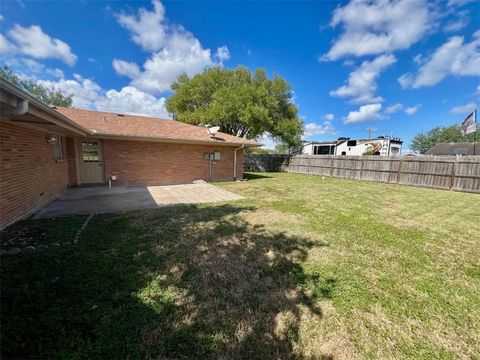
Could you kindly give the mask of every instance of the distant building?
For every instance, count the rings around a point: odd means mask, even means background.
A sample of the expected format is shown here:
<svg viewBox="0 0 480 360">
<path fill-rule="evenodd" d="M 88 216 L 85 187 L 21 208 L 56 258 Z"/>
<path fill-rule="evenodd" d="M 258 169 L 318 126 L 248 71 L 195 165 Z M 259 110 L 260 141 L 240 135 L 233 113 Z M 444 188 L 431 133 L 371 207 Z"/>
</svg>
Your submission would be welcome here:
<svg viewBox="0 0 480 360">
<path fill-rule="evenodd" d="M 341 138 L 331 141 L 305 142 L 300 148 L 300 154 L 315 155 L 363 155 L 367 154 L 383 156 L 388 156 L 401 155 L 401 149 L 403 141 L 398 138 L 388 137 L 376 137 L 378 138 L 366 139 L 359 139 Z"/>
<path fill-rule="evenodd" d="M 459 143 L 439 143 L 435 145 L 431 148 L 424 154 L 428 155 L 449 156 L 456 155 L 474 155 L 474 142 L 461 142 Z M 475 148 L 475 155 L 480 155 L 480 145 L 477 141 Z"/>
</svg>

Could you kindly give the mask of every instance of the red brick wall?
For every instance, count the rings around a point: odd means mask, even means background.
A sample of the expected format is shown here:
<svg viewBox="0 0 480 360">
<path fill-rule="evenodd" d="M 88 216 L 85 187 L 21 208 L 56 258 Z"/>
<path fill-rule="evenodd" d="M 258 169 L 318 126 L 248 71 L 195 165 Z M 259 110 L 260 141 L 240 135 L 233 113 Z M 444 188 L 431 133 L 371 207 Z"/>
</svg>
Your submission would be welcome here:
<svg viewBox="0 0 480 360">
<path fill-rule="evenodd" d="M 195 180 L 209 180 L 208 160 L 204 160 L 204 153 L 217 151 L 221 152 L 221 159 L 212 164 L 213 181 L 233 179 L 233 156 L 234 148 L 222 146 L 218 147 L 212 146 L 127 141 L 121 141 L 103 140 L 105 175 L 108 180 L 111 175 L 118 175 L 118 181 L 114 182 L 115 185 L 156 185 L 190 183 Z M 243 150 L 237 150 L 237 177 L 241 178 L 243 174 Z"/>
<path fill-rule="evenodd" d="M 68 164 L 65 160 L 55 161 L 53 146 L 48 144 L 45 137 L 46 133 L 23 126 L 0 121 L 0 228 L 4 227 L 23 215 L 36 208 L 40 207 L 65 189 L 69 183 L 68 176 Z M 64 143 L 64 155 L 66 155 L 66 148 Z"/>
</svg>

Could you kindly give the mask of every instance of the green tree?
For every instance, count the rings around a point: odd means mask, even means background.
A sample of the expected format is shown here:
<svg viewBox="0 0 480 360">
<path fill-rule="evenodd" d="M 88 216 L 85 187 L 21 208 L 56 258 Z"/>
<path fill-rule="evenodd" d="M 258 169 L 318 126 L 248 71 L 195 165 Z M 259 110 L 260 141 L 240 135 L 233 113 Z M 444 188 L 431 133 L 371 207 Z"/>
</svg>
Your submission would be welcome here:
<svg viewBox="0 0 480 360">
<path fill-rule="evenodd" d="M 48 105 L 53 106 L 72 107 L 72 95 L 61 93 L 63 92 L 51 90 L 37 83 L 30 79 L 26 79 L 22 78 L 15 74 L 11 68 L 7 66 L 2 66 L 0 69 L 0 77 L 6 80 L 32 95 L 32 96 Z"/>
<path fill-rule="evenodd" d="M 447 127 L 436 127 L 432 129 L 427 132 L 422 132 L 415 135 L 410 146 L 411 150 L 424 154 L 428 150 L 435 145 L 439 143 L 448 142 L 469 142 L 474 140 L 474 134 L 469 134 L 465 136 L 461 134 L 460 129 L 457 125 L 452 125 Z"/>
<path fill-rule="evenodd" d="M 247 148 L 246 151 L 250 153 L 259 154 L 270 154 L 274 153 L 274 151 L 270 149 L 266 149 L 258 147 L 253 147 L 251 148 Z"/>
<path fill-rule="evenodd" d="M 374 152 L 373 148 L 369 148 L 367 149 L 363 152 L 363 156 L 370 156 L 375 155 L 375 150 Z"/>
<path fill-rule="evenodd" d="M 266 133 L 275 139 L 291 145 L 296 145 L 300 143 L 303 130 L 303 123 L 298 114 L 298 110 L 291 100 L 291 86 L 279 76 L 269 79 L 264 69 L 258 69 L 252 74 L 248 68 L 224 69 L 220 67 L 213 67 L 191 78 L 186 75 L 182 75 L 170 86 L 175 93 L 166 101 L 166 108 L 177 120 L 196 125 L 213 125 L 220 126 L 220 131 L 237 136 L 245 136 L 251 139 Z"/>
</svg>

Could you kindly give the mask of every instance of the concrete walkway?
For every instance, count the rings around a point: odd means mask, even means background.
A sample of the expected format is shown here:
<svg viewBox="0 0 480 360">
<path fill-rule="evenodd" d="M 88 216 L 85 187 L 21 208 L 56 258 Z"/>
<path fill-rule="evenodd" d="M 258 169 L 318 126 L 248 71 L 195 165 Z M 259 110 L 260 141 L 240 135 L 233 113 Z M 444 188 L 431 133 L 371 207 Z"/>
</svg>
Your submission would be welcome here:
<svg viewBox="0 0 480 360">
<path fill-rule="evenodd" d="M 241 199 L 242 197 L 218 187 L 208 184 L 188 184 L 184 185 L 160 186 L 138 187 L 116 187 L 112 188 L 104 187 L 88 187 L 67 189 L 67 192 L 38 212 L 34 216 L 35 219 L 48 218 L 72 214 L 101 213 L 111 213 L 132 210 L 156 208 L 176 204 L 185 204 L 202 203 L 235 200 Z"/>
</svg>

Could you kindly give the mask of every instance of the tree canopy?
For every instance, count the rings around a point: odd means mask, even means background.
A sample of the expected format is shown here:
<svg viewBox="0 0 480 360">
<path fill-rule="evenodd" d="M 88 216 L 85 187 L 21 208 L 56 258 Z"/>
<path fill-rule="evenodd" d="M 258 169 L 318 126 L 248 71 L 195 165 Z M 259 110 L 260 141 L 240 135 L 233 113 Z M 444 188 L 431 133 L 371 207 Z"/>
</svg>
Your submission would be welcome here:
<svg viewBox="0 0 480 360">
<path fill-rule="evenodd" d="M 4 67 L 0 67 L 0 77 L 6 80 L 32 95 L 32 96 L 48 105 L 53 106 L 72 107 L 72 95 L 61 93 L 63 92 L 51 90 L 37 83 L 30 79 L 22 78 L 15 74 L 11 68 L 7 66 L 2 66 Z"/>
<path fill-rule="evenodd" d="M 291 87 L 287 82 L 277 75 L 269 79 L 264 69 L 258 69 L 252 74 L 247 67 L 238 67 L 234 69 L 226 69 L 219 67 L 213 67 L 207 69 L 201 74 L 190 77 L 184 74 L 178 77 L 171 87 L 174 93 L 166 102 L 166 107 L 176 120 L 197 125 L 215 125 L 220 127 L 220 131 L 241 137 L 245 136 L 250 139 L 266 133 L 275 139 L 294 146 L 300 142 L 303 131 L 303 123 L 298 114 L 298 109 L 292 101 Z"/>
<path fill-rule="evenodd" d="M 427 132 L 423 132 L 416 134 L 412 140 L 410 148 L 414 151 L 418 152 L 422 154 L 438 143 L 449 142 L 468 142 L 473 141 L 474 137 L 473 133 L 466 136 L 461 134 L 460 129 L 457 125 L 452 125 L 447 127 L 436 127 L 432 129 Z"/>
</svg>

